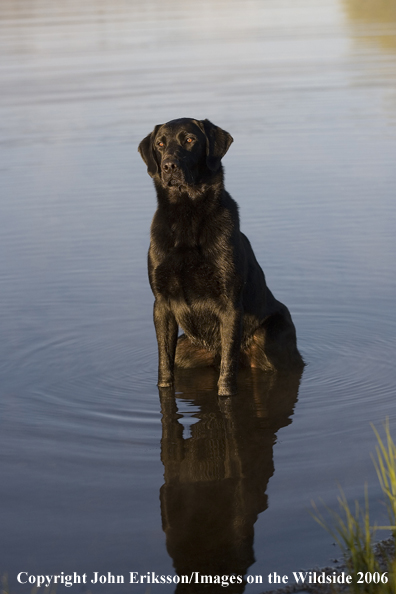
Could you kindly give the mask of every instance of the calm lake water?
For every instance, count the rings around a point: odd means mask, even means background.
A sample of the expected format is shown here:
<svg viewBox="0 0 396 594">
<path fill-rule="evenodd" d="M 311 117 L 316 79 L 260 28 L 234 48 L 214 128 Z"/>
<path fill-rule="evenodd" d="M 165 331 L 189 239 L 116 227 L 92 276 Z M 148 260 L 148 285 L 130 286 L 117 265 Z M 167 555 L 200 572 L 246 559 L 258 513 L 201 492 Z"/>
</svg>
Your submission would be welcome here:
<svg viewBox="0 0 396 594">
<path fill-rule="evenodd" d="M 382 519 L 381 495 L 370 456 L 376 447 L 371 422 L 379 428 L 387 416 L 396 439 L 396 321 L 395 306 L 396 284 L 396 6 L 394 0 L 200 0 L 130 0 L 3 0 L 0 6 L 1 90 L 1 244 L 0 281 L 1 306 L 0 497 L 0 573 L 7 573 L 11 592 L 30 593 L 32 586 L 17 584 L 16 574 L 92 573 L 125 575 L 126 584 L 74 586 L 56 591 L 104 593 L 174 593 L 176 585 L 128 585 L 129 572 L 269 575 L 331 564 L 340 555 L 331 538 L 311 517 L 311 500 L 336 507 L 340 484 L 349 498 L 363 500 L 367 480 L 373 521 Z M 178 377 L 176 399 L 160 397 L 156 386 L 157 355 L 146 266 L 150 222 L 156 205 L 153 185 L 137 152 L 137 144 L 157 124 L 179 117 L 208 118 L 234 135 L 234 143 L 224 160 L 227 188 L 240 205 L 242 229 L 249 236 L 273 293 L 290 308 L 297 328 L 299 347 L 307 363 L 302 377 L 268 378 L 265 374 L 241 373 L 239 396 L 219 401 L 215 393 L 216 374 L 211 369 Z M 265 583 L 245 586 L 246 593 L 257 594 L 270 587 Z M 203 592 L 202 588 L 193 586 L 182 591 Z M 218 591 L 243 592 L 242 586 Z"/>
</svg>

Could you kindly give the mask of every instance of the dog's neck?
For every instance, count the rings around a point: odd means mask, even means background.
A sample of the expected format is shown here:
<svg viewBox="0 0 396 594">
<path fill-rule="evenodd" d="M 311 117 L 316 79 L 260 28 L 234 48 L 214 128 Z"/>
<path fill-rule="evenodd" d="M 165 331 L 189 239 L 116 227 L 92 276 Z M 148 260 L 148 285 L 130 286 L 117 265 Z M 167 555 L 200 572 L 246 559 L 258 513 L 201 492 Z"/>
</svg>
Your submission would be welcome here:
<svg viewBox="0 0 396 594">
<path fill-rule="evenodd" d="M 157 190 L 158 204 L 158 210 L 152 222 L 158 232 L 161 228 L 162 239 L 169 249 L 182 247 L 198 247 L 202 245 L 204 229 L 208 230 L 208 216 L 210 218 L 212 213 L 214 218 L 217 209 L 226 207 L 227 195 L 223 183 L 223 171 L 215 173 L 215 183 L 208 184 L 202 183 L 192 187 L 179 189 L 174 187 L 164 187 L 160 180 L 154 179 Z"/>
</svg>

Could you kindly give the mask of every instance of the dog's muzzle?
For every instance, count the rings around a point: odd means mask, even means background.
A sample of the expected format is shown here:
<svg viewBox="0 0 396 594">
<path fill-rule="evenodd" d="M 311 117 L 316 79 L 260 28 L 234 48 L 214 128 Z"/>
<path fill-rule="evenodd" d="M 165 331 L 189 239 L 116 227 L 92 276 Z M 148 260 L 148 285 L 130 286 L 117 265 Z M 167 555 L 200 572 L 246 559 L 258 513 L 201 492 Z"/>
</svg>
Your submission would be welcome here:
<svg viewBox="0 0 396 594">
<path fill-rule="evenodd" d="M 162 175 L 162 180 L 170 186 L 174 186 L 179 185 L 184 182 L 184 176 L 178 160 L 172 157 L 168 157 L 163 160 L 161 165 Z"/>
</svg>

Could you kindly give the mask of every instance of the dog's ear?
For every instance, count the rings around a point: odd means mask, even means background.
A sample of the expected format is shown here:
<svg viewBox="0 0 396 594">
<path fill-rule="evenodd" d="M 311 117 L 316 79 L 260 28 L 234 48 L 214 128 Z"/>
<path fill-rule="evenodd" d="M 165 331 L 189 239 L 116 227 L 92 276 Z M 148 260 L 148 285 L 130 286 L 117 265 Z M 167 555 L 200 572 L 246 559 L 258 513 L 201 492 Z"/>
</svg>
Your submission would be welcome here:
<svg viewBox="0 0 396 594">
<path fill-rule="evenodd" d="M 148 173 L 152 178 L 158 172 L 159 168 L 154 150 L 154 146 L 153 145 L 155 137 L 161 125 L 156 125 L 153 131 L 142 140 L 138 146 L 138 150 L 143 160 L 146 164 Z"/>
<path fill-rule="evenodd" d="M 208 168 L 214 172 L 218 170 L 221 164 L 221 160 L 227 152 L 233 140 L 232 136 L 228 132 L 213 124 L 207 119 L 197 122 L 199 126 L 206 136 L 206 156 L 207 154 L 206 163 Z"/>
</svg>

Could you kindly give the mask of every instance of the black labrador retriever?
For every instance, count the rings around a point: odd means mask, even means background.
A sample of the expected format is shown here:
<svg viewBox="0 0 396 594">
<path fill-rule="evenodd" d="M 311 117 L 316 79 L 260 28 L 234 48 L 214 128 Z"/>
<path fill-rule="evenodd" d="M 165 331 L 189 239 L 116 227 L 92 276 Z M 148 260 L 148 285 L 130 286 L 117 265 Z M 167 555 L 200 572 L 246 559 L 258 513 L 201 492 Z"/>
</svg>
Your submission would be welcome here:
<svg viewBox="0 0 396 594">
<path fill-rule="evenodd" d="M 297 349 L 295 328 L 288 309 L 273 296 L 266 284 L 263 272 L 256 259 L 248 239 L 241 233 L 237 205 L 225 189 L 221 160 L 233 141 L 232 135 L 206 120 L 182 118 L 155 127 L 153 131 L 141 141 L 138 149 L 154 182 L 157 194 L 158 206 L 151 225 L 151 239 L 148 257 L 149 281 L 155 297 L 154 318 L 159 354 L 158 387 L 172 387 L 174 379 L 174 365 L 185 367 L 219 365 L 218 395 L 230 395 L 235 394 L 238 364 L 270 370 L 292 365 L 304 365 Z M 185 332 L 178 338 L 179 327 Z"/>
</svg>

